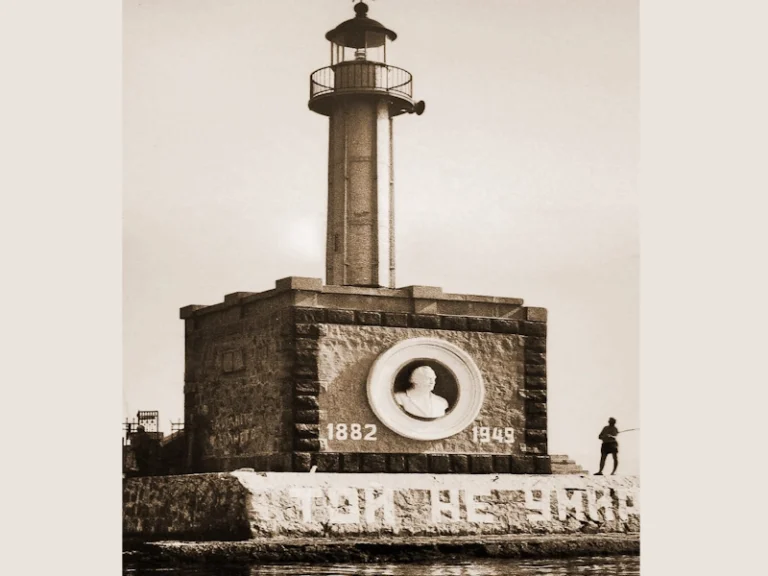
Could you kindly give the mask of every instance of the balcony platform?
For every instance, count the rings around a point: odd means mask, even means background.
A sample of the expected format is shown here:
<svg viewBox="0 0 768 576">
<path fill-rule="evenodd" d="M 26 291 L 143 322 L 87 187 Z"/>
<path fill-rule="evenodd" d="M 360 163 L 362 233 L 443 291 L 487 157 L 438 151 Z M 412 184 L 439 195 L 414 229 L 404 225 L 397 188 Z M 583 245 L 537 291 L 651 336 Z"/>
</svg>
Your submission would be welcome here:
<svg viewBox="0 0 768 576">
<path fill-rule="evenodd" d="M 333 110 L 333 104 L 338 98 L 351 97 L 389 98 L 392 116 L 413 112 L 415 104 L 412 95 L 412 75 L 406 70 L 382 63 L 366 61 L 351 61 L 318 69 L 310 75 L 310 93 L 309 108 L 319 114 L 330 116 Z"/>
</svg>

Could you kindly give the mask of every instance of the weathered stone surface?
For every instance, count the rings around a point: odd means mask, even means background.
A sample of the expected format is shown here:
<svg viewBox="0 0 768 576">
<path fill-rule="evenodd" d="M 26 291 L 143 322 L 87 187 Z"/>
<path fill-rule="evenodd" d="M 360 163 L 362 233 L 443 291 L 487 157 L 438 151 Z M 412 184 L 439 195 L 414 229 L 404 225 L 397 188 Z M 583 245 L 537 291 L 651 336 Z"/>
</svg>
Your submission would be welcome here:
<svg viewBox="0 0 768 576">
<path fill-rule="evenodd" d="M 428 468 L 431 473 L 447 473 L 451 472 L 451 466 L 450 455 L 444 454 L 428 454 Z"/>
<path fill-rule="evenodd" d="M 352 454 L 348 453 L 346 454 L 342 454 L 341 459 L 341 472 L 358 472 L 360 469 L 361 454 Z"/>
<path fill-rule="evenodd" d="M 196 311 L 208 307 L 205 305 L 190 305 L 180 308 L 180 319 L 192 319 L 192 317 Z"/>
<path fill-rule="evenodd" d="M 215 314 L 211 315 L 210 321 L 185 340 L 185 424 L 192 440 L 192 470 L 202 470 L 203 461 L 211 459 L 291 450 L 292 424 L 290 417 L 293 396 L 291 372 L 293 358 L 291 349 L 293 340 L 290 310 L 271 314 L 263 310 L 261 314 L 238 319 L 232 324 L 217 324 Z M 232 353 L 236 351 L 238 360 L 235 364 Z"/>
<path fill-rule="evenodd" d="M 445 330 L 468 330 L 468 325 L 467 318 L 458 316 L 444 316 L 441 320 L 441 328 Z"/>
<path fill-rule="evenodd" d="M 288 277 L 277 280 L 275 283 L 276 290 L 294 290 L 317 291 L 322 291 L 323 287 L 322 279 L 318 278 L 300 277 Z"/>
<path fill-rule="evenodd" d="M 294 365 L 293 375 L 298 378 L 313 380 L 318 379 L 318 368 L 316 362 L 312 361 L 314 362 L 308 363 L 310 362 L 299 364 Z"/>
<path fill-rule="evenodd" d="M 295 408 L 303 410 L 314 410 L 319 409 L 319 405 L 318 400 L 316 396 L 304 395 L 295 396 L 294 403 Z"/>
<path fill-rule="evenodd" d="M 404 288 L 409 292 L 412 298 L 421 299 L 435 299 L 443 297 L 443 291 L 441 287 L 413 285 Z"/>
<path fill-rule="evenodd" d="M 306 350 L 300 351 L 297 350 L 294 354 L 294 361 L 296 367 L 309 367 L 316 370 L 317 356 L 317 350 L 309 351 Z"/>
<path fill-rule="evenodd" d="M 321 449 L 321 439 L 303 438 L 295 438 L 294 443 L 295 449 L 304 452 L 315 452 Z"/>
<path fill-rule="evenodd" d="M 303 323 L 295 325 L 295 333 L 297 337 L 312 338 L 317 338 L 320 332 L 318 326 L 314 324 Z"/>
<path fill-rule="evenodd" d="M 412 303 L 412 313 L 417 314 L 436 315 L 439 311 L 438 302 L 434 299 L 423 298 L 421 299 L 414 299 Z"/>
<path fill-rule="evenodd" d="M 529 336 L 526 341 L 526 348 L 532 351 L 541 352 L 546 352 L 546 338 L 542 337 L 537 337 Z"/>
<path fill-rule="evenodd" d="M 163 476 L 132 478 L 123 481 L 123 537 L 132 537 L 178 539 L 198 539 L 202 537 L 223 540 L 249 538 L 251 534 L 249 523 L 248 499 L 251 494 L 240 481 L 231 475 L 202 474 L 183 476 Z"/>
<path fill-rule="evenodd" d="M 298 410 L 320 410 L 320 405 L 317 400 L 317 396 L 303 396 L 295 396 L 293 400 L 293 406 Z"/>
<path fill-rule="evenodd" d="M 534 472 L 535 464 L 532 457 L 525 455 L 527 456 L 513 456 L 509 458 L 510 468 L 510 474 L 533 474 Z"/>
<path fill-rule="evenodd" d="M 549 454 L 552 474 L 568 474 L 587 475 L 590 473 L 573 460 L 566 455 L 560 454 L 561 455 Z"/>
<path fill-rule="evenodd" d="M 463 474 L 469 473 L 470 471 L 469 457 L 467 455 L 455 454 L 450 455 L 451 463 L 452 468 L 454 473 Z"/>
<path fill-rule="evenodd" d="M 533 442 L 526 445 L 526 454 L 530 456 L 546 456 L 548 452 L 547 447 L 547 442 Z"/>
<path fill-rule="evenodd" d="M 503 319 L 491 319 L 491 331 L 499 333 L 509 333 L 516 334 L 520 333 L 520 326 L 519 322 L 515 320 Z"/>
<path fill-rule="evenodd" d="M 267 471 L 269 468 L 268 464 L 269 460 L 269 455 L 265 454 L 260 454 L 249 457 L 250 464 L 246 464 L 242 467 L 252 467 L 256 471 Z"/>
<path fill-rule="evenodd" d="M 525 433 L 526 440 L 526 444 L 533 444 L 531 443 L 546 441 L 547 439 L 547 430 L 538 430 L 528 429 Z"/>
<path fill-rule="evenodd" d="M 530 390 L 533 389 L 547 389 L 547 381 L 546 377 L 540 376 L 533 376 L 526 374 L 525 381 L 525 388 Z"/>
<path fill-rule="evenodd" d="M 398 292 L 348 287 L 324 287 L 313 295 L 297 293 L 300 278 L 279 294 L 231 294 L 227 302 L 189 312 L 187 323 L 195 325 L 187 334 L 185 374 L 185 421 L 193 439 L 193 471 L 227 469 L 264 454 L 300 452 L 328 451 L 335 454 L 358 451 L 371 454 L 412 454 L 418 452 L 442 454 L 523 454 L 524 429 L 534 415 L 518 392 L 541 385 L 534 378 L 545 378 L 545 355 L 530 348 L 540 348 L 543 338 L 519 334 L 527 312 L 517 301 L 489 297 L 444 295 L 437 299 L 421 298 L 419 302 L 436 306 L 437 313 L 409 313 L 416 305 L 404 292 L 377 311 L 377 300 Z M 409 440 L 380 425 L 368 405 L 365 388 L 368 371 L 379 354 L 405 338 L 436 337 L 461 347 L 476 361 L 486 386 L 486 400 L 476 425 L 496 430 L 510 427 L 518 431 L 512 446 L 501 442 L 479 443 L 471 427 L 444 440 L 422 442 Z M 368 437 L 324 438 L 328 424 L 361 428 Z M 321 297 L 348 303 L 349 307 L 329 308 Z M 293 461 L 277 466 L 270 458 L 265 468 L 291 470 Z M 543 393 L 528 399 L 544 400 Z"/>
<path fill-rule="evenodd" d="M 326 309 L 322 308 L 294 308 L 294 319 L 297 324 L 314 324 L 326 322 Z"/>
<path fill-rule="evenodd" d="M 352 310 L 337 310 L 329 309 L 327 312 L 327 322 L 334 324 L 354 324 L 356 320 L 355 317 L 355 312 Z"/>
<path fill-rule="evenodd" d="M 366 473 L 379 472 L 386 472 L 386 455 L 380 454 L 361 454 L 361 471 Z"/>
<path fill-rule="evenodd" d="M 526 377 L 531 376 L 546 376 L 546 365 L 541 364 L 525 363 L 525 369 Z"/>
<path fill-rule="evenodd" d="M 298 472 L 308 472 L 311 468 L 311 454 L 307 453 L 293 453 L 293 471 Z"/>
<path fill-rule="evenodd" d="M 292 471 L 292 453 L 273 453 L 268 456 L 268 470 L 274 472 L 288 472 Z"/>
<path fill-rule="evenodd" d="M 294 424 L 294 432 L 297 437 L 304 438 L 319 438 L 320 431 L 319 430 L 319 425 L 315 424 Z"/>
<path fill-rule="evenodd" d="M 526 320 L 534 322 L 547 322 L 547 311 L 545 308 L 533 307 L 526 307 Z"/>
<path fill-rule="evenodd" d="M 472 331 L 485 332 L 491 332 L 491 318 L 477 318 L 469 317 L 467 320 L 468 329 Z"/>
<path fill-rule="evenodd" d="M 524 391 L 524 397 L 530 401 L 539 402 L 546 402 L 547 398 L 547 393 L 546 389 L 527 389 L 527 387 Z"/>
<path fill-rule="evenodd" d="M 509 473 L 511 469 L 510 466 L 510 457 L 507 455 L 493 455 L 493 471 L 497 473 Z"/>
<path fill-rule="evenodd" d="M 320 410 L 297 410 L 294 417 L 296 423 L 317 424 L 320 422 Z"/>
<path fill-rule="evenodd" d="M 546 336 L 547 332 L 547 326 L 545 323 L 533 322 L 524 322 L 523 327 L 524 333 L 530 336 L 534 336 L 541 337 Z"/>
<path fill-rule="evenodd" d="M 396 344 L 409 338 L 426 337 L 438 338 L 451 343 L 466 351 L 473 359 L 481 373 L 485 386 L 485 400 L 477 419 L 478 426 L 523 430 L 525 426 L 524 400 L 519 393 L 524 387 L 524 357 L 523 336 L 515 334 L 481 333 L 464 331 L 349 325 L 327 325 L 328 330 L 320 340 L 318 367 L 319 380 L 325 384 L 318 396 L 319 403 L 328 418 L 320 421 L 322 431 L 330 424 L 335 426 L 339 423 L 376 427 L 372 440 L 333 437 L 328 439 L 328 450 L 334 452 L 356 451 L 374 453 L 409 453 L 424 452 L 442 454 L 488 453 L 521 453 L 522 434 L 517 434 L 514 443 L 492 442 L 478 443 L 471 426 L 453 436 L 441 440 L 417 441 L 406 438 L 381 425 L 369 405 L 365 383 L 372 365 L 381 354 Z"/>
<path fill-rule="evenodd" d="M 421 473 L 428 472 L 428 458 L 426 454 L 409 454 L 406 457 L 407 472 L 412 473 Z"/>
<path fill-rule="evenodd" d="M 408 320 L 410 327 L 417 328 L 427 328 L 436 329 L 440 328 L 440 316 L 433 314 L 410 314 Z"/>
<path fill-rule="evenodd" d="M 328 472 L 332 471 L 356 473 L 413 473 L 420 470 L 436 475 L 473 473 L 478 474 L 504 473 L 521 474 L 534 474 L 534 457 L 548 455 L 546 429 L 532 430 L 533 434 L 524 435 L 527 441 L 524 452 L 520 455 L 434 454 L 401 454 L 345 453 L 327 452 L 326 440 L 312 437 L 314 431 L 302 438 L 297 431 L 294 441 L 295 452 L 310 454 L 312 465 L 318 465 L 318 458 L 327 462 L 318 470 Z M 292 453 L 276 453 L 222 458 L 205 459 L 200 472 L 226 472 L 246 468 L 258 471 L 296 471 L 291 459 Z M 471 462 L 474 457 L 479 457 L 473 468 Z M 537 473 L 546 473 L 540 468 Z M 410 469 L 407 463 L 410 456 Z M 490 456 L 492 464 L 488 466 Z"/>
<path fill-rule="evenodd" d="M 307 352 L 316 354 L 319 346 L 317 339 L 313 338 L 309 338 L 297 337 L 294 341 L 294 347 L 297 352 L 302 353 L 307 353 Z"/>
<path fill-rule="evenodd" d="M 534 470 L 536 474 L 551 474 L 551 462 L 548 456 L 543 456 L 539 457 L 535 457 L 534 462 Z"/>
<path fill-rule="evenodd" d="M 408 323 L 408 313 L 385 312 L 383 315 L 383 325 L 390 327 L 407 327 Z"/>
<path fill-rule="evenodd" d="M 401 473 L 406 471 L 406 460 L 405 455 L 395 454 L 391 454 L 387 456 L 387 464 L 389 472 L 397 473 Z"/>
<path fill-rule="evenodd" d="M 245 517 L 252 538 L 354 536 L 385 538 L 395 535 L 422 536 L 461 535 L 625 533 L 640 530 L 639 482 L 636 477 L 607 477 L 555 475 L 485 475 L 270 473 L 239 471 L 228 475 L 204 475 L 128 479 L 124 484 L 124 526 L 132 535 L 177 539 L 179 534 L 192 534 L 199 539 L 221 539 L 221 532 L 237 527 L 239 537 L 243 537 L 243 521 Z M 548 465 L 548 457 L 535 460 L 537 467 Z M 233 476 L 241 486 L 230 483 Z"/>
<path fill-rule="evenodd" d="M 470 455 L 470 466 L 472 474 L 476 474 L 480 473 L 485 474 L 493 472 L 493 456 L 489 455 Z"/>
<path fill-rule="evenodd" d="M 525 406 L 526 410 L 526 413 L 534 415 L 545 415 L 547 412 L 547 407 L 546 403 L 540 402 L 526 402 Z"/>
<path fill-rule="evenodd" d="M 528 415 L 526 418 L 526 424 L 527 430 L 547 430 L 547 420 L 546 416 L 540 416 Z"/>
<path fill-rule="evenodd" d="M 320 383 L 318 381 L 306 380 L 301 380 L 294 383 L 294 392 L 296 396 L 307 395 L 317 396 L 319 394 L 321 387 Z"/>
<path fill-rule="evenodd" d="M 525 360 L 526 364 L 537 364 L 542 365 L 546 363 L 546 356 L 544 353 L 536 352 L 529 350 L 525 350 Z"/>
<path fill-rule="evenodd" d="M 358 311 L 356 314 L 356 319 L 357 323 L 365 325 L 373 325 L 377 326 L 382 324 L 382 314 L 378 312 L 368 312 Z"/>
<path fill-rule="evenodd" d="M 331 453 L 319 453 L 314 455 L 314 461 L 318 472 L 338 472 L 340 469 L 340 458 L 339 454 Z"/>
</svg>

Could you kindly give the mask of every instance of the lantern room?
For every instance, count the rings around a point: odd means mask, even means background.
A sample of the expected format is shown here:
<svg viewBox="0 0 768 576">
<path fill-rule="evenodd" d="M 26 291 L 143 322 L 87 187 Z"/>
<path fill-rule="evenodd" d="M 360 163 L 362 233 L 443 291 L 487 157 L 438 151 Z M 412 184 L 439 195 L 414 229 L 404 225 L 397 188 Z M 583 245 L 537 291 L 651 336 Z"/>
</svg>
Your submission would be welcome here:
<svg viewBox="0 0 768 576">
<path fill-rule="evenodd" d="M 346 62 L 363 61 L 376 62 L 386 64 L 387 43 L 396 39 L 396 34 L 377 21 L 367 17 L 368 6 L 362 2 L 355 5 L 354 9 L 357 16 L 342 23 L 326 34 L 326 38 L 331 44 L 331 66 Z"/>
<path fill-rule="evenodd" d="M 412 76 L 407 70 L 386 64 L 388 44 L 397 38 L 397 34 L 379 22 L 368 17 L 368 6 L 361 1 L 353 7 L 357 16 L 343 22 L 324 36 L 330 43 L 330 65 L 312 72 L 310 79 L 310 109 L 322 115 L 331 116 L 334 101 L 341 96 L 385 96 L 390 104 L 390 114 L 394 116 L 404 113 L 423 113 L 424 102 L 415 103 L 412 98 Z"/>
</svg>

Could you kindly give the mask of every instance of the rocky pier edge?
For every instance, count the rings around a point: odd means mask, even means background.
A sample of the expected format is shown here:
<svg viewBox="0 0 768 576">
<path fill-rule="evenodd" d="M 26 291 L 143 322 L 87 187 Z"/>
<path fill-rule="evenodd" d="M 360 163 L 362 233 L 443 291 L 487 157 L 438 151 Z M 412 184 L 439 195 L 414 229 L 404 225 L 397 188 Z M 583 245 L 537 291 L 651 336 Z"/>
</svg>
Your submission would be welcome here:
<svg viewBox="0 0 768 576">
<path fill-rule="evenodd" d="M 235 564 L 345 563 L 386 563 L 390 562 L 405 563 L 437 561 L 456 561 L 486 558 L 528 559 L 533 558 L 559 558 L 583 556 L 640 555 L 640 533 L 622 534 L 593 534 L 532 536 L 528 535 L 478 536 L 409 537 L 337 539 L 323 543 L 316 538 L 277 538 L 241 541 L 143 541 L 128 539 L 124 541 L 123 562 L 127 565 L 139 566 L 201 563 L 222 565 Z"/>
</svg>

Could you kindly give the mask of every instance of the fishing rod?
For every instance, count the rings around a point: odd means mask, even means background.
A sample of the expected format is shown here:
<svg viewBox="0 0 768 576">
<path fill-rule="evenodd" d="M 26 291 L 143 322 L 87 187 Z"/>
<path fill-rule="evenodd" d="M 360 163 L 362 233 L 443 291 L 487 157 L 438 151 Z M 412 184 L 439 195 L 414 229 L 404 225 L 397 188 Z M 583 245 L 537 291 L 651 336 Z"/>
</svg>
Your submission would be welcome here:
<svg viewBox="0 0 768 576">
<path fill-rule="evenodd" d="M 623 433 L 626 432 L 639 430 L 639 428 L 631 428 L 633 429 L 628 429 L 620 431 L 619 432 L 619 433 Z"/>
</svg>

